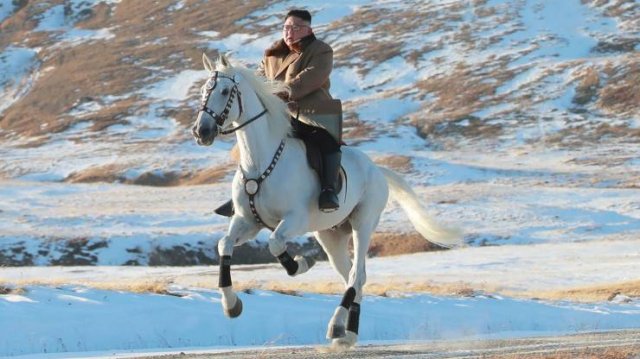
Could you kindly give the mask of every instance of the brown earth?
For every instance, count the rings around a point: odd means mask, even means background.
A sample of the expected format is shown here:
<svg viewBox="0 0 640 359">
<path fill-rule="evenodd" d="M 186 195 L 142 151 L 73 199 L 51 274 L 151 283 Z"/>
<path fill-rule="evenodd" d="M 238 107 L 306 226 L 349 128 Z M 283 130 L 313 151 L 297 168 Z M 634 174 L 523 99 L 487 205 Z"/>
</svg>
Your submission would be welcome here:
<svg viewBox="0 0 640 359">
<path fill-rule="evenodd" d="M 217 31 L 222 36 L 243 32 L 243 28 L 235 23 L 265 5 L 260 1 L 245 1 L 240 4 L 219 0 L 209 1 L 205 7 L 195 0 L 187 1 L 182 11 L 172 12 L 166 11 L 175 1 L 163 0 L 151 2 L 124 1 L 110 6 L 100 2 L 75 26 L 88 29 L 109 28 L 115 37 L 107 41 L 97 41 L 70 48 L 54 47 L 56 33 L 32 32 L 38 22 L 33 20 L 51 6 L 62 4 L 63 0 L 54 0 L 47 7 L 35 1 L 23 1 L 23 7 L 0 25 L 0 49 L 22 40 L 28 47 L 43 47 L 38 54 L 39 67 L 54 69 L 42 73 L 27 95 L 9 107 L 0 119 L 0 128 L 4 130 L 3 136 L 38 136 L 63 131 L 78 120 L 66 113 L 91 98 L 128 95 L 111 104 L 102 111 L 83 120 L 98 123 L 96 130 L 103 129 L 120 121 L 125 117 L 146 104 L 143 99 L 130 95 L 142 86 L 152 82 L 155 71 L 168 71 L 175 72 L 185 69 L 200 69 L 203 45 L 197 42 L 195 34 L 204 31 Z"/>
<path fill-rule="evenodd" d="M 113 164 L 91 167 L 84 170 L 71 173 L 64 181 L 71 183 L 94 183 L 98 182 L 130 184 L 152 186 L 166 186 L 197 185 L 218 183 L 235 170 L 236 165 L 229 163 L 212 168 L 197 170 L 193 172 L 167 172 L 163 173 L 151 172 L 146 172 L 132 179 L 126 178 L 121 175 L 128 169 L 124 166 L 121 166 Z"/>
<path fill-rule="evenodd" d="M 197 0 L 188 0 L 180 11 L 167 11 L 176 1 L 164 0 L 147 3 L 124 1 L 114 5 L 100 3 L 75 17 L 76 27 L 86 29 L 109 29 L 114 35 L 114 39 L 90 42 L 72 47 L 55 47 L 57 33 L 53 32 L 34 32 L 38 17 L 53 5 L 64 4 L 63 0 L 52 0 L 46 6 L 34 1 L 19 1 L 19 10 L 0 25 L 0 49 L 16 43 L 43 48 L 38 54 L 39 69 L 49 69 L 42 73 L 26 96 L 15 103 L 0 118 L 2 136 L 45 136 L 39 141 L 45 141 L 48 134 L 63 131 L 78 121 L 91 121 L 96 132 L 123 121 L 137 110 L 149 105 L 146 100 L 131 94 L 141 87 L 153 83 L 156 73 L 176 72 L 185 69 L 200 69 L 200 58 L 204 48 L 199 31 L 217 31 L 222 38 L 233 34 L 274 32 L 274 26 L 266 27 L 259 24 L 263 18 L 248 16 L 254 11 L 264 7 L 264 3 L 255 0 L 238 3 L 214 0 L 204 6 Z M 499 41 L 500 37 L 478 38 L 477 34 L 503 25 L 515 19 L 508 8 L 490 6 L 484 1 L 472 1 L 475 22 L 464 21 L 462 14 L 468 8 L 463 2 L 431 6 L 423 5 L 404 10 L 395 10 L 367 5 L 360 7 L 351 15 L 331 23 L 324 31 L 327 36 L 339 38 L 339 34 L 361 31 L 377 38 L 377 42 L 365 38 L 335 45 L 335 66 L 355 66 L 363 76 L 375 65 L 397 56 L 418 67 L 420 58 L 433 51 L 455 44 L 470 53 L 484 49 Z M 433 96 L 426 107 L 411 116 L 412 122 L 423 134 L 431 134 L 434 124 L 463 119 L 479 109 L 505 102 L 516 103 L 521 112 L 547 98 L 535 87 L 543 78 L 519 90 L 517 94 L 496 95 L 497 88 L 529 68 L 509 69 L 508 63 L 516 58 L 512 55 L 502 55 L 498 53 L 475 65 L 459 60 L 453 63 L 442 57 L 443 70 L 428 78 L 417 78 L 414 88 L 419 88 L 418 99 Z M 611 116 L 631 116 L 639 114 L 637 104 L 640 100 L 640 59 L 634 49 L 640 40 L 613 37 L 601 41 L 592 51 L 605 54 L 620 53 L 606 64 L 589 64 L 588 74 L 580 76 L 575 103 L 582 108 L 600 110 Z M 623 19 L 632 25 L 639 5 L 626 2 L 590 2 L 592 6 L 601 7 L 606 15 Z M 68 115 L 69 111 L 89 100 L 107 96 L 121 96 L 90 117 L 79 119 Z M 164 109 L 187 127 L 195 110 L 186 103 L 182 108 Z M 409 42 L 416 41 L 417 36 L 400 36 L 404 34 L 430 34 L 440 32 L 447 33 L 438 42 L 426 43 L 418 48 Z M 547 66 L 548 76 L 586 65 L 584 61 Z M 482 131 L 481 136 L 496 136 L 500 129 L 496 128 L 490 132 Z M 619 133 L 638 139 L 637 131 Z M 595 131 L 595 135 L 610 136 L 610 131 Z M 470 132 L 461 135 L 474 138 L 478 133 Z M 346 133 L 355 136 L 351 129 Z"/>
</svg>

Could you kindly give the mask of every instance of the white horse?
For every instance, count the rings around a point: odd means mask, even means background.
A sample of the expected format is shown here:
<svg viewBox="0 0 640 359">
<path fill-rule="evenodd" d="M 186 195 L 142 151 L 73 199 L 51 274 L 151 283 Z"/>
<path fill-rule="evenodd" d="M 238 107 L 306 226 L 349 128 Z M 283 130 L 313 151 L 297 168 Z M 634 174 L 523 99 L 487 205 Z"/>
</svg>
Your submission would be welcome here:
<svg viewBox="0 0 640 359">
<path fill-rule="evenodd" d="M 235 211 L 226 235 L 219 241 L 220 270 L 219 285 L 224 313 L 230 317 L 238 317 L 242 311 L 242 303 L 233 290 L 230 272 L 231 257 L 234 247 L 253 239 L 262 228 L 270 228 L 269 249 L 291 276 L 303 274 L 315 263 L 312 259 L 301 256 L 291 257 L 287 251 L 287 241 L 311 231 L 328 256 L 330 263 L 344 281 L 346 291 L 328 326 L 327 338 L 333 340 L 333 344 L 350 347 L 357 341 L 360 306 L 366 279 L 365 262 L 371 236 L 387 203 L 390 188 L 392 197 L 398 201 L 419 233 L 430 241 L 445 247 L 461 245 L 460 232 L 442 227 L 431 220 L 415 194 L 403 179 L 392 171 L 374 164 L 363 152 L 353 147 L 342 147 L 342 164 L 347 180 L 339 194 L 340 208 L 328 214 L 319 210 L 317 200 L 320 190 L 319 178 L 308 165 L 303 142 L 291 136 L 290 116 L 285 103 L 273 94 L 286 90 L 286 85 L 267 81 L 246 68 L 232 65 L 223 55 L 215 65 L 204 54 L 202 63 L 211 75 L 202 89 L 202 107 L 191 131 L 199 145 L 211 145 L 217 135 L 235 132 L 240 154 L 240 162 L 232 184 L 232 198 Z M 353 237 L 354 258 L 352 263 L 348 248 L 348 240 Z"/>
</svg>

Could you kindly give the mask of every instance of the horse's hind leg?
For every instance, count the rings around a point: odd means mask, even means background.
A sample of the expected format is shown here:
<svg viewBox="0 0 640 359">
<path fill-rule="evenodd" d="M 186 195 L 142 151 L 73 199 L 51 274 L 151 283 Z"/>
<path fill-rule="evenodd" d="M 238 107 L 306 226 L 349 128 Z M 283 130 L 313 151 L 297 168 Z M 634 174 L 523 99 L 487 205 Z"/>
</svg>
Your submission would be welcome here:
<svg viewBox="0 0 640 359">
<path fill-rule="evenodd" d="M 242 301 L 238 297 L 233 290 L 230 270 L 231 258 L 234 246 L 239 245 L 254 237 L 258 232 L 260 228 L 252 224 L 246 222 L 239 217 L 235 216 L 232 219 L 228 232 L 218 243 L 218 250 L 220 263 L 219 278 L 219 290 L 222 296 L 221 301 L 225 315 L 232 318 L 238 317 L 242 311 Z"/>
<path fill-rule="evenodd" d="M 365 262 L 370 242 L 371 236 L 378 223 L 380 214 L 384 207 L 385 202 L 379 201 L 374 197 L 360 204 L 350 217 L 350 221 L 353 229 L 354 260 L 350 270 L 349 277 L 347 283 L 347 289 L 344 294 L 342 301 L 335 313 L 342 318 L 346 317 L 346 329 L 344 333 L 335 332 L 330 336 L 333 340 L 333 344 L 342 347 L 351 347 L 356 344 L 359 328 L 360 306 L 363 295 L 363 288 L 366 282 L 366 273 Z"/>
<path fill-rule="evenodd" d="M 314 234 L 317 240 L 327 255 L 331 265 L 342 278 L 345 285 L 347 284 L 349 277 L 349 273 L 352 265 L 348 247 L 348 244 L 352 234 L 352 229 L 349 222 L 346 222 L 341 225 L 338 228 L 315 232 Z"/>
<path fill-rule="evenodd" d="M 336 229 L 325 230 L 314 233 L 316 238 L 326 253 L 331 264 L 341 277 L 345 286 L 348 286 L 349 274 L 352 266 L 348 246 L 352 233 L 351 225 L 347 222 Z M 341 305 L 337 307 L 328 325 L 327 334 L 328 339 L 340 338 L 346 336 L 346 324 L 348 316 L 348 311 L 350 306 L 349 299 L 342 301 Z"/>
</svg>

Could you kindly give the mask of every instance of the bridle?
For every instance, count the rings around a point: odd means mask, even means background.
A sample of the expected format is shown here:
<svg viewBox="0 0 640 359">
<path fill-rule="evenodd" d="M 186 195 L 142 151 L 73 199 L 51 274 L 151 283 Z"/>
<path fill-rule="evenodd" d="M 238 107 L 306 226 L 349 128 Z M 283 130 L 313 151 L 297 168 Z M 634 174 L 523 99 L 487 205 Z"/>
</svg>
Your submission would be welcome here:
<svg viewBox="0 0 640 359">
<path fill-rule="evenodd" d="M 239 84 L 234 77 L 230 77 L 215 71 L 210 79 L 205 86 L 206 96 L 203 96 L 200 111 L 209 114 L 214 120 L 216 125 L 217 133 L 226 134 L 232 133 L 240 129 L 263 116 L 268 112 L 266 108 L 260 113 L 236 127 L 224 129 L 222 125 L 227 121 L 230 110 L 237 95 L 240 114 L 242 117 L 243 109 L 240 90 L 238 88 Z M 265 224 L 262 218 L 258 213 L 255 204 L 255 198 L 259 191 L 261 183 L 270 175 L 280 158 L 284 149 L 286 140 L 282 139 L 278 148 L 275 153 L 269 166 L 258 178 L 247 178 L 244 173 L 241 167 L 239 167 L 244 185 L 245 192 L 249 198 L 249 203 L 251 211 L 257 223 L 272 230 L 275 229 Z M 230 91 L 229 97 L 224 109 L 220 115 L 207 106 L 210 97 L 217 84 L 218 78 L 222 78 L 230 80 L 234 83 Z"/>
<path fill-rule="evenodd" d="M 230 77 L 220 73 L 219 71 L 215 71 L 205 86 L 206 94 L 203 98 L 200 111 L 206 113 L 212 117 L 215 122 L 217 128 L 217 132 L 224 135 L 233 133 L 261 117 L 267 113 L 267 109 L 264 110 L 250 119 L 236 127 L 224 129 L 223 126 L 227 119 L 235 98 L 237 95 L 240 114 L 239 117 L 243 115 L 243 108 L 241 94 L 238 88 L 239 83 L 236 81 L 235 77 Z M 217 87 L 218 78 L 230 79 L 234 84 L 230 91 L 229 97 L 224 109 L 220 115 L 207 106 L 210 97 L 213 91 Z"/>
</svg>

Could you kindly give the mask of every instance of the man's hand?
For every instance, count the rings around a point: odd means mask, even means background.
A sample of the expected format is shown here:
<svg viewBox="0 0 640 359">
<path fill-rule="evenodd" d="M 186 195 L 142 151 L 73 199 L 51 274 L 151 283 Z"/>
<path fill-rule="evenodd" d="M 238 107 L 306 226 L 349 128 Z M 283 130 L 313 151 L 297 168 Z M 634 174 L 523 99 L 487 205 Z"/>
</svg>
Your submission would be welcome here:
<svg viewBox="0 0 640 359">
<path fill-rule="evenodd" d="M 288 101 L 287 104 L 289 111 L 293 114 L 297 114 L 299 110 L 299 107 L 297 102 L 293 101 Z"/>
</svg>

